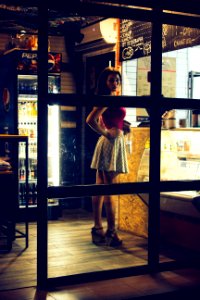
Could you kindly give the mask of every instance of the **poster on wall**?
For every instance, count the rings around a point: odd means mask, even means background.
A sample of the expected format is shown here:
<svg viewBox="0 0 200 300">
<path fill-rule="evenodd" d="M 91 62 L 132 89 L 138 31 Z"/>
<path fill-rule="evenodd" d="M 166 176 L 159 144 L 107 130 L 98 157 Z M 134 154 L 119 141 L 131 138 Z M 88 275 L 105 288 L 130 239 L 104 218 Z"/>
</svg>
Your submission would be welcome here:
<svg viewBox="0 0 200 300">
<path fill-rule="evenodd" d="M 125 19 L 120 20 L 120 60 L 123 61 L 137 58 L 147 56 L 151 54 L 151 46 L 152 26 L 150 22 L 144 22 Z M 162 44 L 163 52 L 167 52 L 193 46 L 200 45 L 200 29 L 166 24 L 163 24 L 162 37 Z"/>
<path fill-rule="evenodd" d="M 18 50 L 17 53 L 17 71 L 22 73 L 24 72 L 32 74 L 37 73 L 38 63 L 38 52 L 36 51 L 22 50 Z M 62 57 L 61 53 L 48 53 L 48 72 L 51 73 L 60 73 L 61 71 L 61 61 Z"/>
<path fill-rule="evenodd" d="M 168 57 L 163 57 L 162 60 L 162 93 L 164 97 L 170 97 L 175 98 L 176 96 L 176 58 Z M 141 96 L 150 95 L 150 83 L 148 80 L 148 75 L 151 69 L 151 58 L 149 57 L 145 57 L 138 59 L 137 66 L 137 96 Z"/>
<path fill-rule="evenodd" d="M 163 57 L 162 62 L 162 93 L 164 97 L 176 98 L 176 58 L 168 57 Z M 150 83 L 148 80 L 148 75 L 150 71 L 151 67 L 151 57 L 147 56 L 149 57 L 143 57 L 138 59 L 137 64 L 137 96 L 149 96 L 150 94 Z M 148 119 L 148 114 L 147 114 L 145 109 L 140 108 L 136 108 L 136 117 L 137 121 L 143 121 Z"/>
</svg>

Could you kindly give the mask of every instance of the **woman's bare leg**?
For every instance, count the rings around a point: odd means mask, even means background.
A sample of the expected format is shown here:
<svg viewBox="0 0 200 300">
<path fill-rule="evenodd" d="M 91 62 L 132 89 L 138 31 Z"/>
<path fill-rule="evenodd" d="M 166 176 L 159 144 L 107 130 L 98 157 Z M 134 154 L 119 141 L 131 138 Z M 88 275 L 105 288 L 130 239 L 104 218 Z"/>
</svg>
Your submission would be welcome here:
<svg viewBox="0 0 200 300">
<path fill-rule="evenodd" d="M 115 230 L 116 211 L 116 200 L 114 196 L 110 195 L 105 195 L 104 198 L 104 202 L 106 211 L 108 228 L 110 231 Z M 105 184 L 109 184 L 116 183 L 118 174 L 113 172 L 104 172 L 104 182 Z"/>
<path fill-rule="evenodd" d="M 104 197 L 104 201 L 106 210 L 107 218 L 107 222 L 108 228 L 105 235 L 106 243 L 108 245 L 114 247 L 119 246 L 122 244 L 122 240 L 119 237 L 116 230 L 116 226 L 115 222 L 116 218 L 116 201 L 115 196 L 109 195 L 105 196 Z M 118 174 L 114 172 L 104 172 L 104 183 L 112 184 L 117 182 Z"/>
<path fill-rule="evenodd" d="M 122 244 L 122 240 L 118 237 L 115 226 L 116 210 L 116 204 L 115 197 L 111 195 L 107 195 L 101 196 L 93 196 L 92 201 L 93 206 L 94 226 L 91 231 L 93 243 L 97 244 L 100 244 L 105 241 L 107 245 L 112 246 L 119 246 Z M 112 172 L 103 172 L 97 171 L 96 178 L 96 183 L 99 184 L 105 183 L 106 184 L 111 184 L 116 182 L 117 180 L 117 175 L 119 174 Z M 103 203 L 105 203 L 106 214 L 107 218 L 107 228 L 108 226 L 105 236 L 104 233 L 102 223 L 102 211 Z"/>
<path fill-rule="evenodd" d="M 92 199 L 93 214 L 94 222 L 94 227 L 97 228 L 101 228 L 102 226 L 102 214 L 103 200 L 104 202 L 103 196 L 99 195 L 95 196 L 93 196 Z M 96 184 L 103 184 L 103 176 L 102 172 L 101 172 L 97 170 L 96 175 Z"/>
</svg>

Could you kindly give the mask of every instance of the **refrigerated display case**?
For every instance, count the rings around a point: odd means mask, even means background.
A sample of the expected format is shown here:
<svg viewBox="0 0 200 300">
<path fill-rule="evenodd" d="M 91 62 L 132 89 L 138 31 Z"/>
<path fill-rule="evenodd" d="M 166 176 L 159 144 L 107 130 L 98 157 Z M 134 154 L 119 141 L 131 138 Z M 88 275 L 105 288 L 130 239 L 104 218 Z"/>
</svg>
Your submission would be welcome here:
<svg viewBox="0 0 200 300">
<path fill-rule="evenodd" d="M 200 158 L 199 154 L 200 148 L 199 138 L 200 132 L 199 128 L 176 128 L 172 130 L 161 130 L 161 181 L 178 180 L 198 180 L 200 177 Z M 192 218 L 200 221 L 200 211 L 199 207 L 200 199 L 200 195 L 199 191 L 179 191 L 175 192 L 161 192 L 160 199 L 160 207 L 161 211 Z M 145 181 L 149 181 L 149 161 L 150 149 L 149 136 L 146 141 L 149 145 L 143 149 L 138 172 L 137 181 L 141 182 Z M 139 194 L 146 204 L 148 204 L 148 194 Z"/>
<path fill-rule="evenodd" d="M 33 219 L 36 215 L 37 200 L 37 103 L 38 99 L 37 90 L 38 85 L 37 80 L 37 51 L 33 51 L 13 49 L 0 57 L 0 92 L 2 96 L 2 101 L 0 109 L 0 133 L 12 134 L 27 135 L 29 139 L 28 152 L 29 150 L 28 173 L 29 184 L 28 191 L 29 219 Z M 59 124 L 60 112 L 58 106 L 49 106 L 48 111 L 49 128 L 48 141 L 48 185 L 58 185 L 60 181 L 59 150 L 59 144 L 60 128 Z M 61 54 L 57 53 L 48 53 L 49 74 L 48 81 L 48 93 L 60 93 L 60 74 Z M 19 170 L 18 178 L 19 186 L 19 206 L 22 210 L 19 210 L 19 219 L 23 218 L 23 210 L 25 207 L 25 156 L 25 147 L 24 143 L 20 143 L 19 148 L 18 162 Z M 53 212 L 53 209 L 58 211 L 59 203 L 58 199 L 48 199 L 49 203 L 48 208 L 49 218 L 55 218 L 57 214 Z"/>
</svg>

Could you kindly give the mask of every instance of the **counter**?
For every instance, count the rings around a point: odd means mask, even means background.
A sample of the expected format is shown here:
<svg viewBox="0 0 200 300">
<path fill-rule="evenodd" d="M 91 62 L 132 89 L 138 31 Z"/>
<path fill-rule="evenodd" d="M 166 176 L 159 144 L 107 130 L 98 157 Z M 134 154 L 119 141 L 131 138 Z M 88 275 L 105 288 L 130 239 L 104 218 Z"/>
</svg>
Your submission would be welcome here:
<svg viewBox="0 0 200 300">
<path fill-rule="evenodd" d="M 161 193 L 160 201 L 161 213 L 161 236 L 166 239 L 185 246 L 187 245 L 194 249 L 200 249 L 200 195 L 198 191 L 186 191 L 184 192 L 175 192 Z M 191 180 L 200 178 L 200 162 L 199 158 L 200 148 L 200 129 L 184 129 L 162 130 L 161 135 L 161 180 Z M 148 194 L 134 194 L 130 195 L 119 195 L 118 224 L 119 229 L 144 237 L 148 238 Z M 149 153 L 150 147 L 149 136 L 150 132 L 149 128 L 132 128 L 128 140 L 132 141 L 131 150 L 129 145 L 128 153 L 129 173 L 120 175 L 120 182 L 149 181 Z"/>
</svg>

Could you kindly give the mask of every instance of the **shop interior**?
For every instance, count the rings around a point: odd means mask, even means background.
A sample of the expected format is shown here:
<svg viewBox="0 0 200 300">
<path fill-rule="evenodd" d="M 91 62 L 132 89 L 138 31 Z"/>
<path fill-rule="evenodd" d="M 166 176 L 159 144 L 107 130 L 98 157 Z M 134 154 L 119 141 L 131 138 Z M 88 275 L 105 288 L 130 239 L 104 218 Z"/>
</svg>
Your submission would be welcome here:
<svg viewBox="0 0 200 300">
<path fill-rule="evenodd" d="M 122 72 L 122 96 L 129 96 L 126 119 L 131 123 L 131 132 L 125 136 L 129 168 L 129 174 L 119 176 L 119 183 L 148 183 L 150 179 L 151 114 L 144 104 L 151 94 L 151 39 L 152 23 L 147 21 L 94 16 L 62 15 L 52 10 L 49 17 L 48 56 L 48 94 L 57 95 L 67 94 L 76 95 L 75 105 L 63 97 L 60 106 L 52 102 L 48 104 L 48 154 L 48 187 L 72 187 L 72 194 L 65 197 L 48 197 L 47 202 L 48 234 L 47 248 L 48 252 L 48 278 L 57 278 L 67 276 L 72 280 L 77 274 L 81 276 L 95 272 L 120 270 L 125 273 L 131 267 L 144 267 L 148 265 L 149 233 L 149 191 L 139 192 L 112 193 L 118 206 L 116 216 L 118 229 L 123 240 L 123 244 L 120 248 L 98 247 L 91 242 L 92 212 L 91 192 L 84 196 L 79 196 L 79 186 L 95 185 L 95 171 L 89 167 L 98 135 L 87 126 L 85 120 L 93 106 L 92 102 L 98 76 L 106 66 L 115 66 Z M 0 113 L 0 167 L 2 198 L 10 200 L 3 207 L 8 216 L 1 212 L 0 251 L 0 290 L 20 288 L 37 285 L 37 253 L 38 233 L 37 229 L 38 211 L 37 179 L 38 175 L 38 81 L 37 77 L 38 51 L 38 32 L 35 8 L 25 8 L 0 4 L 0 10 L 5 20 L 1 22 L 0 35 L 0 95 L 2 103 Z M 176 101 L 175 108 L 161 109 L 160 182 L 194 181 L 200 179 L 200 106 L 195 104 L 196 109 L 185 106 L 179 108 Z M 198 259 L 200 248 L 200 189 L 180 190 L 174 189 L 160 193 L 159 214 L 160 227 L 158 233 L 160 237 L 159 252 L 159 263 L 182 262 L 189 258 Z M 200 99 L 199 83 L 200 77 L 200 63 L 196 63 L 200 56 L 200 29 L 163 24 L 161 83 L 162 98 L 189 100 Z M 131 97 L 141 97 L 141 107 L 131 104 Z M 79 105 L 80 94 L 88 96 L 88 103 Z M 20 21 L 25 12 L 27 17 L 27 22 Z M 4 221 L 9 221 L 11 217 L 11 229 Z M 103 210 L 104 224 L 106 228 L 105 210 Z"/>
</svg>

